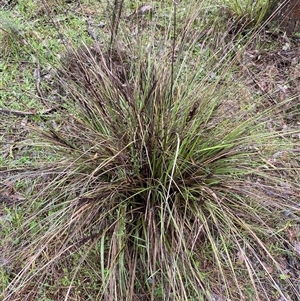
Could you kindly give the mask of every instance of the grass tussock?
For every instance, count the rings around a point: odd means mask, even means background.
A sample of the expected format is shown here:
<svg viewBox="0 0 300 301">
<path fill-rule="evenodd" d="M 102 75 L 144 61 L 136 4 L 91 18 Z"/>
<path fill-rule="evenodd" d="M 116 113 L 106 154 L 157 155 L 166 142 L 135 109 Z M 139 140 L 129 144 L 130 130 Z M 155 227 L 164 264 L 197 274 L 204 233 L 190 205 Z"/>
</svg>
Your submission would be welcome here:
<svg viewBox="0 0 300 301">
<path fill-rule="evenodd" d="M 259 26 L 266 18 L 270 14 L 270 10 L 274 8 L 275 1 L 271 0 L 259 0 L 254 2 L 248 1 L 234 1 L 222 0 L 223 4 L 228 10 L 237 23 L 238 21 L 237 25 L 244 26 L 250 28 L 254 26 Z"/>
<path fill-rule="evenodd" d="M 296 195 L 300 193 L 296 179 L 298 171 L 292 167 L 297 158 L 287 132 L 274 132 L 268 125 L 273 109 L 259 112 L 245 100 L 241 100 L 238 91 L 232 92 L 232 73 L 229 59 L 224 67 L 205 58 L 204 50 L 195 58 L 196 42 L 189 47 L 172 44 L 169 50 L 162 53 L 155 45 L 144 47 L 133 39 L 130 44 L 104 46 L 96 43 L 92 46 L 84 45 L 78 49 L 69 49 L 63 58 L 59 78 L 64 106 L 59 120 L 47 120 L 36 129 L 33 144 L 52 156 L 52 162 L 41 162 L 37 169 L 23 173 L 22 177 L 35 179 L 35 197 L 26 205 L 29 212 L 18 231 L 18 237 L 21 242 L 12 256 L 16 266 L 10 283 L 3 293 L 4 300 L 15 300 L 24 296 L 35 299 L 63 295 L 66 300 L 171 300 L 271 300 L 281 297 L 285 300 L 300 298 L 294 279 L 288 276 L 277 255 L 278 249 L 285 249 L 289 256 L 296 258 L 295 246 L 287 231 L 292 225 L 287 224 L 288 216 L 299 214 Z M 278 155 L 286 154 L 285 160 L 278 161 Z M 55 287 L 56 291 L 45 293 L 48 287 Z M 283 292 L 282 287 L 289 287 L 288 291 Z M 204 70 L 207 65 L 215 69 Z"/>
</svg>

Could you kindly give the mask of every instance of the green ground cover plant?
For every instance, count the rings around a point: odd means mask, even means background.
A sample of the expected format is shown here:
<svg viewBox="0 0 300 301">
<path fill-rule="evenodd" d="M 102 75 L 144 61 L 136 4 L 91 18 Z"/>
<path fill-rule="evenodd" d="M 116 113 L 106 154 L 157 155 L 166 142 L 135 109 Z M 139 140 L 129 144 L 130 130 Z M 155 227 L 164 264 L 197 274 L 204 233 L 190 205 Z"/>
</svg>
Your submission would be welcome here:
<svg viewBox="0 0 300 301">
<path fill-rule="evenodd" d="M 206 1 L 189 1 L 189 5 L 168 1 L 137 5 L 124 1 L 107 2 L 93 20 L 85 19 L 89 6 L 98 7 L 93 1 L 85 1 L 67 17 L 51 2 L 48 6 L 42 1 L 38 10 L 26 7 L 21 0 L 17 7 L 32 21 L 44 10 L 49 13 L 49 20 L 58 20 L 51 32 L 60 42 L 50 41 L 54 48 L 37 48 L 32 40 L 30 49 L 39 60 L 41 70 L 48 65 L 53 69 L 51 80 L 45 81 L 41 94 L 35 91 L 36 81 L 24 96 L 32 94 L 39 110 L 33 114 L 27 114 L 28 99 L 9 106 L 7 95 L 2 90 L 2 104 L 16 115 L 12 124 L 7 122 L 15 115 L 3 115 L 6 127 L 1 127 L 2 150 L 1 179 L 1 247 L 3 251 L 0 293 L 3 300 L 198 300 L 298 300 L 300 295 L 295 269 L 299 255 L 299 128 L 277 126 L 287 108 L 296 117 L 299 109 L 294 104 L 295 95 L 267 106 L 266 96 L 250 91 L 238 74 L 238 63 L 246 45 L 256 38 L 249 28 L 244 34 L 219 32 L 222 18 L 216 20 L 215 15 L 220 7 Z M 75 31 L 67 30 L 69 22 L 87 35 L 79 41 Z M 16 127 L 21 121 L 26 129 L 21 136 Z M 285 267 L 285 258 L 296 263 Z M 56 98 L 51 98 L 51 91 L 55 91 Z M 37 27 L 38 36 L 44 28 Z M 6 61 L 7 68 L 14 67 Z M 18 84 L 21 92 L 25 86 Z M 50 106 L 45 108 L 45 99 Z"/>
</svg>

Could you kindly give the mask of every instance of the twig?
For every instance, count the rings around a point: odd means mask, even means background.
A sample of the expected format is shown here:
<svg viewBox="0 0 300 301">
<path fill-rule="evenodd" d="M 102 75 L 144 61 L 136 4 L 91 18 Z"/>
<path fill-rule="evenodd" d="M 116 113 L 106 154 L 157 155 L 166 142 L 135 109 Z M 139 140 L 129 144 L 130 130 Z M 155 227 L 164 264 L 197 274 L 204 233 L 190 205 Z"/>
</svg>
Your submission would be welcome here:
<svg viewBox="0 0 300 301">
<path fill-rule="evenodd" d="M 114 1 L 112 17 L 111 22 L 111 31 L 110 44 L 110 48 L 112 52 L 112 48 L 116 45 L 113 43 L 115 43 L 119 27 L 123 5 L 124 0 L 116 0 Z"/>
<path fill-rule="evenodd" d="M 46 115 L 51 113 L 57 110 L 60 106 L 61 105 L 39 112 L 30 112 L 26 111 L 14 110 L 2 108 L 0 108 L 0 114 L 12 115 L 19 116 L 33 116 Z"/>
<path fill-rule="evenodd" d="M 37 67 L 35 71 L 36 83 L 36 89 L 39 97 L 44 105 L 48 108 L 49 108 L 48 104 L 47 103 L 45 98 L 44 98 L 42 93 L 40 89 L 40 79 L 41 81 L 40 72 L 40 63 L 38 59 L 37 61 Z"/>
<path fill-rule="evenodd" d="M 171 74 L 171 83 L 170 94 L 170 98 L 171 102 L 173 101 L 173 97 L 174 79 L 174 71 L 175 55 L 176 43 L 177 35 L 176 37 L 177 19 L 177 12 L 176 8 L 177 2 L 175 1 L 173 1 L 174 16 L 173 17 L 173 40 L 172 51 Z"/>
</svg>

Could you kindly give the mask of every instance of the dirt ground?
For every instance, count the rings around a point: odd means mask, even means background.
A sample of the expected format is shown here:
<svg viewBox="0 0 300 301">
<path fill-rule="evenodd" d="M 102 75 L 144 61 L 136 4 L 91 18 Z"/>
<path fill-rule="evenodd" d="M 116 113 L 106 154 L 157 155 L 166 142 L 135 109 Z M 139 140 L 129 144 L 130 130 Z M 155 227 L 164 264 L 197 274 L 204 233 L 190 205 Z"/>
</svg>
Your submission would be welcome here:
<svg viewBox="0 0 300 301">
<path fill-rule="evenodd" d="M 275 106 L 279 103 L 284 101 L 285 105 L 280 109 L 283 110 L 282 119 L 277 127 L 287 127 L 290 129 L 300 128 L 300 39 L 296 38 L 290 38 L 283 32 L 276 34 L 264 30 L 259 36 L 259 42 L 264 46 L 259 49 L 256 47 L 255 42 L 249 45 L 245 50 L 239 62 L 240 67 L 247 86 L 257 95 L 265 96 L 265 100 L 264 104 L 265 108 Z"/>
</svg>

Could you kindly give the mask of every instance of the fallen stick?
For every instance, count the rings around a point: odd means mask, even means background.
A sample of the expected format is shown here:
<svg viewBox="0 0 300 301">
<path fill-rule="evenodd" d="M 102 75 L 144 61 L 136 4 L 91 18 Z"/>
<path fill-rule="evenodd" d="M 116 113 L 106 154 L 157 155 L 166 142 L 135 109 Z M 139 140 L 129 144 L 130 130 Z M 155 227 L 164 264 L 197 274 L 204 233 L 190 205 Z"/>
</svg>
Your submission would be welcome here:
<svg viewBox="0 0 300 301">
<path fill-rule="evenodd" d="M 55 106 L 57 107 L 50 108 L 46 110 L 39 112 L 22 111 L 18 110 L 14 110 L 2 108 L 0 108 L 0 114 L 3 113 L 1 114 L 20 116 L 31 116 L 46 115 L 51 113 L 57 110 L 60 106 Z"/>
</svg>

